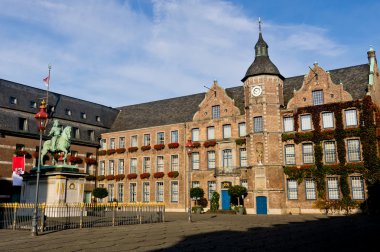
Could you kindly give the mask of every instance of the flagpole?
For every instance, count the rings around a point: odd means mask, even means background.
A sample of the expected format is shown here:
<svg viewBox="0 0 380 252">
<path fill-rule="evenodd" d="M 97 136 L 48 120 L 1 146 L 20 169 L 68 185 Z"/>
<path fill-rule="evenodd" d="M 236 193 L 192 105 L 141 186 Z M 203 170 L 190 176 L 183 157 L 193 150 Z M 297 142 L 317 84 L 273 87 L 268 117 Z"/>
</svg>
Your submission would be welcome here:
<svg viewBox="0 0 380 252">
<path fill-rule="evenodd" d="M 47 95 L 46 100 L 47 107 L 49 106 L 48 99 L 49 92 L 50 82 L 51 66 L 49 63 L 48 68 L 49 70 L 47 82 L 47 90 L 46 97 Z"/>
</svg>

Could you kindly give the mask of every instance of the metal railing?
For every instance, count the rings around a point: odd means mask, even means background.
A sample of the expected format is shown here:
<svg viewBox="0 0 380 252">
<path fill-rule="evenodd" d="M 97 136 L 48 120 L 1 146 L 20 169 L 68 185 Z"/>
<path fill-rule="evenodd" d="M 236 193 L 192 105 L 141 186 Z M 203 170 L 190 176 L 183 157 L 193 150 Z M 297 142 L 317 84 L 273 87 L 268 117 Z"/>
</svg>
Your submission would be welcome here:
<svg viewBox="0 0 380 252">
<path fill-rule="evenodd" d="M 47 204 L 39 204 L 38 209 L 38 232 L 55 231 L 67 229 L 125 225 L 164 222 L 165 214 L 165 208 L 164 204 L 156 203 L 88 203 L 66 204 L 57 204 L 53 205 Z M 32 219 L 34 204 L 26 203 L 4 203 L 0 205 L 0 229 L 32 229 Z"/>
</svg>

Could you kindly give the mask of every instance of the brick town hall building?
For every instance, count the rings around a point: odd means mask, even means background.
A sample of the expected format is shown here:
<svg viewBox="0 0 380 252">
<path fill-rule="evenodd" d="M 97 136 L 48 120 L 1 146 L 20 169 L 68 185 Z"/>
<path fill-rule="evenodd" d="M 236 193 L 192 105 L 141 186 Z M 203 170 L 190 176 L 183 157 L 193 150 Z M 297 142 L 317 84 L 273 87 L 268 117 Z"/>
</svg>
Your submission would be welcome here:
<svg viewBox="0 0 380 252">
<path fill-rule="evenodd" d="M 122 107 L 115 109 L 52 93 L 49 103 L 53 117 L 61 120 L 62 124 L 75 126 L 72 154 L 84 162 L 77 166 L 91 175 L 86 183 L 86 201 L 90 200 L 90 192 L 95 187 L 106 187 L 109 192 L 108 200 L 128 202 L 164 202 L 168 211 L 185 211 L 187 207 L 187 171 L 190 166 L 192 187 L 204 188 L 206 200 L 210 200 L 211 195 L 215 190 L 221 194 L 220 208 L 230 208 L 230 198 L 226 190 L 233 185 L 243 185 L 249 190 L 243 201 L 248 213 L 279 214 L 320 212 L 315 203 L 319 200 L 337 200 L 348 199 L 363 201 L 367 196 L 366 181 L 373 179 L 378 153 L 377 129 L 380 123 L 377 108 L 380 104 L 380 81 L 375 52 L 372 48 L 368 51 L 368 64 L 326 71 L 316 63 L 305 76 L 285 78 L 271 61 L 268 54 L 268 46 L 260 33 L 255 48 L 255 58 L 242 80 L 244 85 L 223 89 L 215 80 L 209 92 Z M 31 125 L 37 109 L 21 103 L 21 94 L 27 101 L 26 92 L 43 97 L 43 90 L 1 80 L 0 113 L 0 171 L 5 181 L 10 175 L 11 157 L 17 148 L 35 151 L 38 144 L 36 128 L 24 128 L 23 118 Z M 185 146 L 188 139 L 192 139 L 193 147 L 189 163 Z M 30 158 L 29 169 L 35 162 L 35 158 Z"/>
</svg>

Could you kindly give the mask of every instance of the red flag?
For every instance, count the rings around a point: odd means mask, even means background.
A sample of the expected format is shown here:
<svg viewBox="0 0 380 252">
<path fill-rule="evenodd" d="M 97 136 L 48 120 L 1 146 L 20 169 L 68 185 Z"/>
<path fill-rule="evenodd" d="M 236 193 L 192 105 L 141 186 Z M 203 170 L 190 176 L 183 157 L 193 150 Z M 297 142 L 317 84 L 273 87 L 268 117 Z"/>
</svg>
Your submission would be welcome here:
<svg viewBox="0 0 380 252">
<path fill-rule="evenodd" d="M 50 76 L 47 76 L 47 77 L 43 79 L 43 83 L 44 82 L 46 87 L 50 86 L 49 85 Z"/>
<path fill-rule="evenodd" d="M 12 167 L 12 171 L 15 173 L 20 174 L 24 174 L 25 168 L 25 157 L 23 156 L 19 157 L 13 157 L 12 160 L 13 162 Z"/>
</svg>

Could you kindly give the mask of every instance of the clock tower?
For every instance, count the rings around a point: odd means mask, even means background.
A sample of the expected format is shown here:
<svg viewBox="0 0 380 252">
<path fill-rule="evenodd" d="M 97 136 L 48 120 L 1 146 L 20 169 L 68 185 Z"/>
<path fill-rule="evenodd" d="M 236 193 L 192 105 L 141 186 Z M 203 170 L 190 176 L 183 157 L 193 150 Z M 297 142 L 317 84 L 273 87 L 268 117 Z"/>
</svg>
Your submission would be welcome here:
<svg viewBox="0 0 380 252">
<path fill-rule="evenodd" d="M 257 214 L 264 213 L 280 214 L 283 207 L 283 201 L 278 199 L 284 199 L 284 181 L 281 134 L 282 132 L 282 123 L 280 113 L 280 109 L 283 104 L 283 82 L 284 78 L 280 73 L 278 69 L 271 61 L 268 54 L 268 46 L 263 38 L 260 27 L 259 37 L 255 47 L 255 58 L 253 63 L 251 64 L 242 80 L 244 89 L 245 103 L 245 117 L 247 128 L 247 147 L 248 161 L 253 170 L 253 198 Z"/>
</svg>

